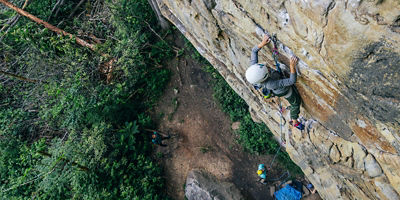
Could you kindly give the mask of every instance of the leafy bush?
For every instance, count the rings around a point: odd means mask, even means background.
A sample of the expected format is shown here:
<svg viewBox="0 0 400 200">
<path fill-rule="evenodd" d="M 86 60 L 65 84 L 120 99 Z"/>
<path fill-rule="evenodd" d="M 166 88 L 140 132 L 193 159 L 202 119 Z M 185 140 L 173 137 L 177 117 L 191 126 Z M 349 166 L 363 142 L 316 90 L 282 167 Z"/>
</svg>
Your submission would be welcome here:
<svg viewBox="0 0 400 200">
<path fill-rule="evenodd" d="M 0 199 L 168 199 L 165 192 L 161 169 L 151 158 L 152 149 L 149 136 L 142 130 L 153 125 L 148 113 L 155 103 L 169 80 L 170 72 L 159 65 L 173 55 L 167 43 L 154 34 L 151 30 L 162 33 L 156 25 L 155 18 L 146 0 L 131 1 L 127 0 L 105 1 L 92 10 L 92 5 L 100 1 L 89 0 L 81 12 L 91 11 L 91 15 L 95 15 L 95 20 L 89 20 L 90 15 L 80 15 L 70 21 L 67 16 L 79 1 L 68 1 L 60 10 L 58 16 L 52 15 L 50 22 L 72 33 L 92 33 L 104 39 L 102 44 L 96 44 L 97 52 L 93 52 L 76 44 L 72 38 L 60 36 L 22 17 L 3 39 L 4 47 L 0 49 L 1 55 L 0 60 L 9 64 L 9 71 L 40 81 L 36 83 L 28 83 L 13 79 L 2 79 L 3 83 L 0 88 Z M 44 20 L 48 19 L 56 1 L 34 1 L 26 9 Z M 99 68 L 114 57 L 112 82 L 107 83 Z M 15 13 L 7 11 L 0 19 L 11 17 Z"/>
</svg>

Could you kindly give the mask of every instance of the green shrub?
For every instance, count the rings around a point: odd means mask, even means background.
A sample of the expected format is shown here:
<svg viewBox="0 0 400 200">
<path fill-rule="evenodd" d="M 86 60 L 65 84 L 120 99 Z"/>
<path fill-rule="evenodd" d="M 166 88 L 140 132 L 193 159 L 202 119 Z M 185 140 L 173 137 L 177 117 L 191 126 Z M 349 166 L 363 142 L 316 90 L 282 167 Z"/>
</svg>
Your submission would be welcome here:
<svg viewBox="0 0 400 200">
<path fill-rule="evenodd" d="M 149 111 L 161 95 L 170 78 L 170 72 L 159 65 L 173 56 L 170 46 L 151 31 L 148 27 L 162 34 L 151 9 L 146 0 L 131 1 L 127 0 L 107 0 L 95 9 L 102 8 L 101 17 L 107 20 L 89 20 L 85 14 L 70 20 L 66 17 L 79 1 L 68 1 L 61 8 L 57 17 L 52 15 L 50 23 L 61 24 L 61 28 L 74 34 L 78 32 L 91 33 L 106 40 L 95 47 L 99 50 L 94 52 L 76 44 L 74 39 L 60 36 L 22 17 L 4 38 L 0 59 L 10 64 L 10 71 L 39 80 L 39 83 L 26 83 L 10 78 L 0 88 L 0 199 L 168 199 L 164 187 L 161 168 L 151 158 L 152 147 L 149 136 L 143 129 L 152 127 L 153 123 L 149 115 Z M 48 19 L 56 1 L 33 1 L 26 9 L 44 20 Z M 98 68 L 114 57 L 112 82 L 107 83 Z M 81 11 L 90 10 L 96 1 L 88 1 Z M 15 13 L 7 11 L 0 19 L 7 18 Z"/>
</svg>

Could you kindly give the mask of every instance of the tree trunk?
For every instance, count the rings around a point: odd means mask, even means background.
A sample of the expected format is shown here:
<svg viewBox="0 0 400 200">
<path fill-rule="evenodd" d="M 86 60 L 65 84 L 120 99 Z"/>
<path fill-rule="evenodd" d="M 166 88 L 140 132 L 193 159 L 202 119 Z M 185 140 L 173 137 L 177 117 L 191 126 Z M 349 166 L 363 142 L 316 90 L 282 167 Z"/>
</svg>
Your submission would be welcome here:
<svg viewBox="0 0 400 200">
<path fill-rule="evenodd" d="M 89 48 L 94 51 L 95 51 L 95 46 L 77 37 L 76 37 L 69 33 L 50 24 L 40 19 L 21 9 L 12 4 L 6 0 L 0 0 L 0 3 L 2 3 L 8 7 L 14 10 L 21 15 L 27 17 L 32 20 L 39 24 L 41 24 L 45 26 L 47 28 L 59 34 L 63 35 L 68 36 L 71 38 L 75 38 L 76 42 L 81 45 L 85 47 Z"/>
</svg>

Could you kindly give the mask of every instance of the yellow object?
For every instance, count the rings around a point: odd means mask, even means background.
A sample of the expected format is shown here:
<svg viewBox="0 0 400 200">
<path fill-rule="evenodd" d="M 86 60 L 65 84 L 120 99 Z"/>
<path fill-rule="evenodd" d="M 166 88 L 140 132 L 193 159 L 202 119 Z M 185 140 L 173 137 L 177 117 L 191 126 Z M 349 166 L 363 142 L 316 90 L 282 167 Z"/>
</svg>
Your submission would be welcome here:
<svg viewBox="0 0 400 200">
<path fill-rule="evenodd" d="M 271 97 L 271 94 L 267 94 L 269 95 L 264 95 L 264 98 L 267 99 Z"/>
<path fill-rule="evenodd" d="M 259 175 L 263 174 L 262 173 L 262 170 L 258 170 L 257 173 Z"/>
</svg>

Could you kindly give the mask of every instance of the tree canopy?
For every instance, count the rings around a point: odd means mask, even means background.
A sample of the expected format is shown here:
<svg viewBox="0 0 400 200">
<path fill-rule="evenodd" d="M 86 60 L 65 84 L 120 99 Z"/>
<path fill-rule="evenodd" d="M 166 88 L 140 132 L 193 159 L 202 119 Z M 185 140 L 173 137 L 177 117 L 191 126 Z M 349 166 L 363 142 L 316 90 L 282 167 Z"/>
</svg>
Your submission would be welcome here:
<svg viewBox="0 0 400 200">
<path fill-rule="evenodd" d="M 151 147 L 148 134 L 143 129 L 154 126 L 147 112 L 158 99 L 170 77 L 170 72 L 160 64 L 174 55 L 169 46 L 161 37 L 169 32 L 161 32 L 151 8 L 146 0 L 108 0 L 36 1 L 12 0 L 13 4 L 21 8 L 25 4 L 25 10 L 35 16 L 73 35 L 73 37 L 58 34 L 0 4 L 0 175 L 0 199 L 166 199 L 161 169 L 151 158 Z M 76 43 L 76 36 L 94 45 L 94 49 L 87 48 Z"/>
</svg>

